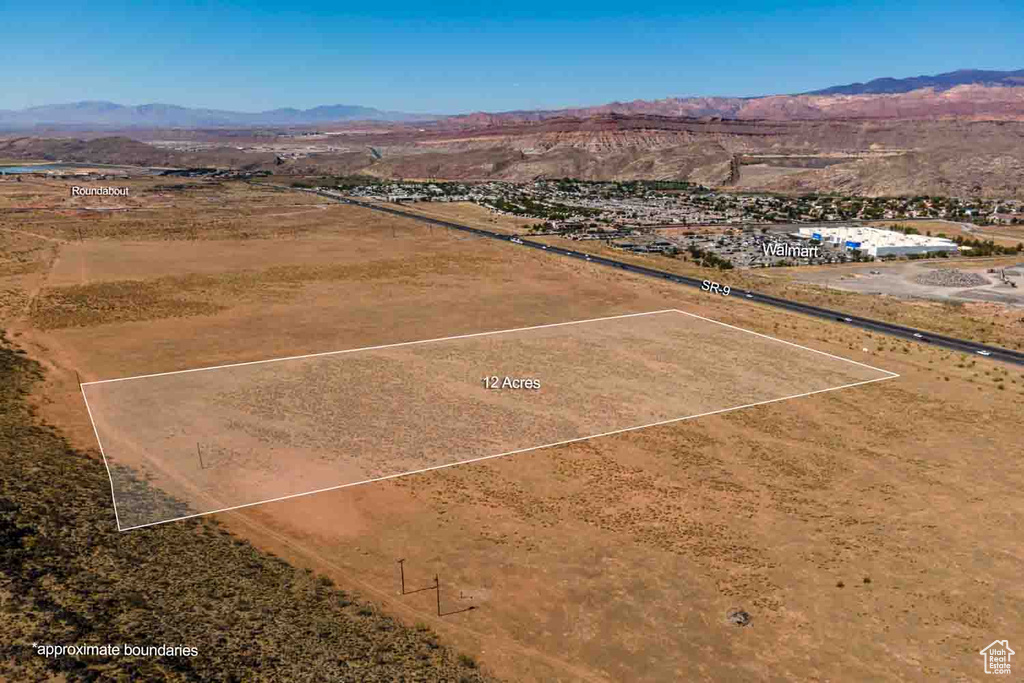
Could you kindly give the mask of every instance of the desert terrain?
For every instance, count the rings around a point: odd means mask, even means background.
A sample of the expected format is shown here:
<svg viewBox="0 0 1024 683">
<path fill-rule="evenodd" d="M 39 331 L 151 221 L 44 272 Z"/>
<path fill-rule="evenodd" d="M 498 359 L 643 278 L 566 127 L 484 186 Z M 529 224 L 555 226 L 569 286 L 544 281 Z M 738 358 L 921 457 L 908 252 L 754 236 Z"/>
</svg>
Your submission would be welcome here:
<svg viewBox="0 0 1024 683">
<path fill-rule="evenodd" d="M 563 444 L 612 433 L 893 378 L 892 373 L 817 353 L 671 309 L 638 314 L 322 353 L 314 355 L 85 383 L 82 389 L 111 473 L 120 527 L 125 530 L 184 516 L 161 509 L 164 496 L 148 499 L 135 492 L 139 478 L 189 504 L 190 515 L 216 511 L 528 451 L 549 444 Z"/>
<path fill-rule="evenodd" d="M 353 123 L 311 142 L 310 131 L 283 130 L 254 140 L 252 130 L 207 132 L 209 140 L 197 149 L 192 133 L 156 140 L 137 132 L 86 134 L 74 131 L 50 138 L 11 134 L 0 137 L 0 156 L 32 160 L 88 161 L 158 167 L 219 167 L 296 176 L 363 174 L 380 178 L 530 181 L 539 178 L 578 178 L 590 180 L 669 179 L 762 192 L 859 194 L 868 196 L 933 195 L 1020 199 L 1024 194 L 1024 121 L 982 116 L 850 118 L 795 120 L 696 118 L 626 111 L 592 112 L 526 119 L 499 117 L 456 118 L 421 126 L 397 124 L 367 130 Z"/>
<path fill-rule="evenodd" d="M 555 681 L 794 679 L 959 680 L 980 672 L 979 649 L 997 637 L 1020 642 L 1023 624 L 1021 463 L 1012 457 L 1024 419 L 1024 374 L 1021 369 L 825 323 L 487 240 L 461 240 L 443 230 L 306 195 L 241 184 L 138 179 L 129 202 L 116 207 L 68 206 L 66 185 L 54 180 L 0 184 L 3 215 L 0 318 L 11 342 L 41 364 L 45 375 L 29 389 L 30 404 L 76 448 L 100 458 L 78 382 L 664 309 L 679 309 L 897 373 L 897 379 L 224 513 L 215 519 L 237 538 L 317 574 L 412 629 L 423 627 L 472 659 L 462 668 L 511 680 Z M 900 320 L 931 319 L 952 333 L 971 328 L 975 338 L 1019 344 L 1020 316 L 991 308 L 921 304 Z M 786 363 L 786 356 L 734 360 L 712 347 L 677 350 L 699 386 L 722 370 L 716 363 Z M 878 313 L 879 299 L 829 290 L 829 305 Z M 159 541 L 174 524 L 126 532 L 125 539 Z M 765 282 L 774 292 L 815 291 L 781 275 Z M 354 399 L 375 395 L 365 383 L 347 388 Z M 602 356 L 597 353 L 586 381 L 600 381 Z M 713 274 L 691 263 L 661 259 L 683 270 Z M 726 618 L 737 610 L 750 615 L 747 627 Z M 426 590 L 437 575 L 444 592 Z M 400 592 L 400 558 L 408 590 Z"/>
<path fill-rule="evenodd" d="M 871 265 L 845 268 L 838 272 L 818 270 L 794 274 L 797 281 L 817 284 L 828 288 L 909 299 L 963 302 L 984 302 L 1004 304 L 1010 311 L 1024 309 L 1024 278 L 1021 274 L 1024 266 L 1014 258 L 996 259 L 984 264 L 957 263 L 955 267 L 945 265 L 940 262 Z M 1000 276 L 1006 272 L 1006 281 Z"/>
<path fill-rule="evenodd" d="M 524 218 L 506 214 L 500 214 L 472 202 L 440 202 L 424 203 L 420 202 L 407 205 L 404 210 L 430 217 L 454 222 L 493 231 L 514 234 L 527 234 L 530 227 L 538 223 L 537 219 Z"/>
</svg>

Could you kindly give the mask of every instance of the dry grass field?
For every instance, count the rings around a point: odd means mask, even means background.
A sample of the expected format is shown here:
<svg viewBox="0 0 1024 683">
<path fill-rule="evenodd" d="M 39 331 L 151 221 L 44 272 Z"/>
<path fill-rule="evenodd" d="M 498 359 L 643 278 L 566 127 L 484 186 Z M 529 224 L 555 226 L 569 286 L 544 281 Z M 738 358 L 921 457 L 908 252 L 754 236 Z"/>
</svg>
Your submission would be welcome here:
<svg viewBox="0 0 1024 683">
<path fill-rule="evenodd" d="M 1021 586 L 1024 464 L 1016 457 L 1024 414 L 1024 373 L 1019 369 L 787 314 L 491 241 L 464 240 L 355 207 L 332 207 L 293 217 L 294 231 L 278 229 L 270 193 L 234 184 L 176 194 L 163 209 L 143 205 L 74 242 L 81 216 L 42 210 L 18 215 L 14 232 L 61 240 L 37 248 L 13 242 L 32 272 L 4 276 L 19 302 L 5 313 L 10 337 L 48 370 L 30 397 L 39 412 L 79 447 L 98 454 L 75 377 L 84 381 L 675 307 L 896 372 L 899 379 L 261 506 L 217 516 L 230 531 L 367 599 L 408 625 L 421 624 L 480 662 L 484 670 L 511 680 L 969 680 L 981 675 L 979 649 L 998 637 L 1024 643 L 1024 590 Z M 898 317 L 959 331 L 976 322 L 992 342 L 1009 339 L 1021 321 L 981 317 L 977 308 L 937 309 L 900 305 Z M 829 291 L 820 302 L 878 315 L 876 299 Z M 436 616 L 435 592 L 420 590 L 441 578 L 443 617 Z M 750 626 L 737 626 L 725 617 L 734 608 L 750 613 Z M 773 291 L 791 295 L 798 287 L 782 279 L 765 281 Z M 320 202 L 297 193 L 275 197 L 286 205 Z M 398 560 L 404 559 L 407 594 L 399 594 Z M 693 264 L 658 259 L 658 266 L 693 269 Z M 714 371 L 715 350 L 702 349 L 709 374 Z M 204 195 L 219 221 L 202 218 Z M 127 532 L 160 539 L 160 527 Z M 138 246 L 157 239 L 166 250 Z"/>
<path fill-rule="evenodd" d="M 671 310 L 626 316 L 296 358 L 91 383 L 82 386 L 111 472 L 119 525 L 123 529 L 162 522 L 188 514 L 162 506 L 165 496 L 139 495 L 136 482 L 143 479 L 188 505 L 189 514 L 215 511 L 497 456 L 619 431 L 891 378 L 892 374 Z M 516 381 L 538 384 L 515 387 Z"/>
<path fill-rule="evenodd" d="M 416 202 L 403 206 L 404 210 L 443 220 L 447 220 L 488 230 L 513 234 L 524 234 L 528 232 L 528 227 L 544 222 L 534 218 L 525 218 L 504 214 L 500 214 L 472 202 Z"/>
<path fill-rule="evenodd" d="M 385 681 L 406 680 L 476 682 L 492 681 L 469 655 L 446 648 L 425 624 L 405 625 L 372 605 L 336 588 L 328 578 L 294 566 L 231 534 L 211 517 L 165 526 L 151 534 L 124 535 L 110 525 L 109 480 L 103 462 L 73 447 L 25 399 L 44 376 L 38 364 L 0 336 L 0 520 L 0 681 L 244 681 L 315 680 Z M 141 646 L 157 643 L 195 648 L 192 656 L 153 657 L 138 652 L 108 655 L 40 657 L 34 645 L 122 644 Z"/>
</svg>

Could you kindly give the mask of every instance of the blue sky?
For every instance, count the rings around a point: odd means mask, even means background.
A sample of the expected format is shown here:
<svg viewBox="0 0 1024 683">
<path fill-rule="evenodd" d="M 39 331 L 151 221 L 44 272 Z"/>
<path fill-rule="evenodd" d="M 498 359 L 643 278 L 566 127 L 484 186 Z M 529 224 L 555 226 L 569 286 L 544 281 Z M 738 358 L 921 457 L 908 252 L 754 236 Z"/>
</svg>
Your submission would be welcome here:
<svg viewBox="0 0 1024 683">
<path fill-rule="evenodd" d="M 343 103 L 414 112 L 447 113 L 575 106 L 631 99 L 694 95 L 752 95 L 802 91 L 883 76 L 931 74 L 962 68 L 1024 69 L 1024 0 L 832 1 L 628 2 L 527 0 L 496 2 L 316 2 L 76 1 L 34 2 L 0 0 L 0 51 L 4 56 L 0 109 L 91 99 L 133 104 L 156 102 L 250 111 L 280 107 Z"/>
</svg>

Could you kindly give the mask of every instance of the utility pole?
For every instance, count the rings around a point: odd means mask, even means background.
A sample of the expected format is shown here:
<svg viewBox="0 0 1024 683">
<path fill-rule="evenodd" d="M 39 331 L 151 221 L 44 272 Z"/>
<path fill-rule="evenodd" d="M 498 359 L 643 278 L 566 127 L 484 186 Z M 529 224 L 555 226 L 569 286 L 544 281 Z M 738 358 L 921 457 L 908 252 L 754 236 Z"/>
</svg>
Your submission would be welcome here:
<svg viewBox="0 0 1024 683">
<path fill-rule="evenodd" d="M 405 595 L 404 569 L 404 565 L 405 559 L 396 560 L 400 567 L 401 592 L 401 595 Z"/>
<path fill-rule="evenodd" d="M 436 573 L 435 578 L 435 585 L 437 596 L 437 616 L 440 617 L 441 615 L 441 597 L 440 590 L 439 577 Z"/>
<path fill-rule="evenodd" d="M 199 442 L 197 442 L 197 455 L 200 463 L 201 469 L 205 469 L 205 466 L 202 459 L 201 453 L 200 446 Z"/>
</svg>

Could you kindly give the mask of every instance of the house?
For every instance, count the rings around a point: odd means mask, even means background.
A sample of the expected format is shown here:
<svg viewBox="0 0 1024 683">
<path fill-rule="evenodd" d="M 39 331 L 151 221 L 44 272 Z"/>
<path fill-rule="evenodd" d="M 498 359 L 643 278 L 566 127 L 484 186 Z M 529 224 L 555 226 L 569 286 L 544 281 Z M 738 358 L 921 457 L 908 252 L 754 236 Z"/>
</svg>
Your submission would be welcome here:
<svg viewBox="0 0 1024 683">
<path fill-rule="evenodd" d="M 984 670 L 986 674 L 1010 674 L 1011 657 L 1016 653 L 1009 646 L 1007 640 L 995 640 L 979 652 L 984 658 Z"/>
</svg>

